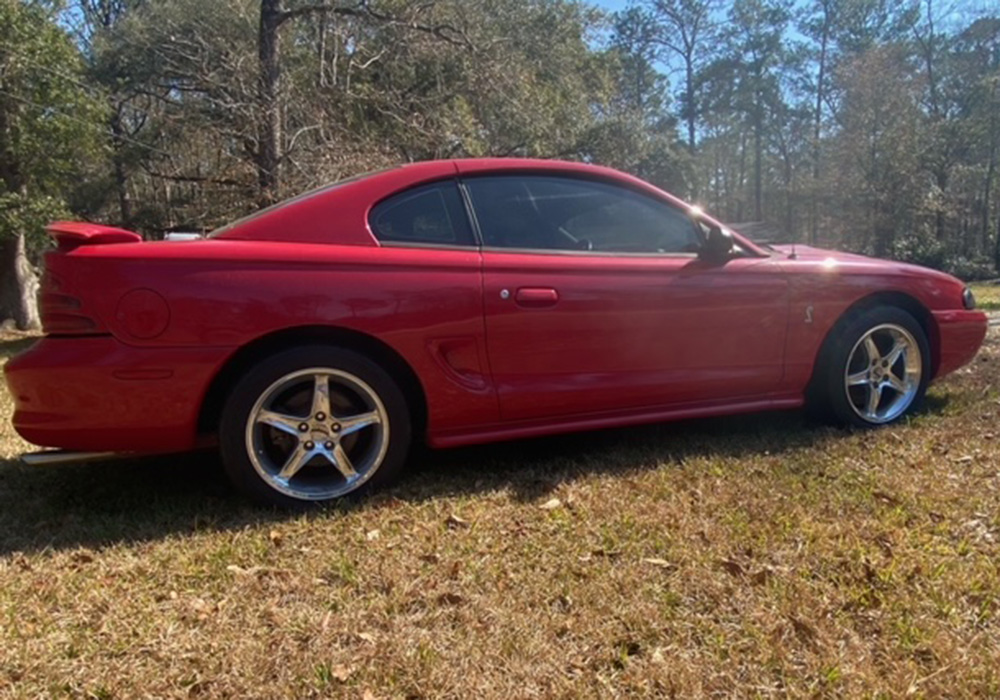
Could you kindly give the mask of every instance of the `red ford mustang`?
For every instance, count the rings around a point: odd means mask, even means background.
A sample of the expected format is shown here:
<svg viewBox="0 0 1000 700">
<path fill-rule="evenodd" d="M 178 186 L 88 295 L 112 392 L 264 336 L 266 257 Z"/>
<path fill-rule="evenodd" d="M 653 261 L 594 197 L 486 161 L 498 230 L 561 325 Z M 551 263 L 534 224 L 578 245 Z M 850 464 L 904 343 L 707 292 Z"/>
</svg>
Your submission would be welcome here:
<svg viewBox="0 0 1000 700">
<path fill-rule="evenodd" d="M 148 243 L 134 233 L 85 223 L 56 223 L 49 229 L 59 248 L 48 254 L 41 301 L 46 337 L 6 366 L 18 433 L 31 442 L 68 450 L 149 453 L 181 451 L 217 440 L 227 472 L 241 489 L 258 500 L 283 506 L 326 501 L 386 483 L 400 472 L 414 439 L 442 447 L 689 417 L 797 407 L 809 401 L 843 423 L 865 426 L 894 422 L 918 406 L 929 382 L 969 362 L 983 342 L 987 323 L 967 288 L 950 276 L 915 266 L 808 248 L 760 247 L 650 184 L 611 169 L 571 163 L 525 160 L 457 160 L 413 164 L 336 183 L 255 214 L 195 241 Z"/>
</svg>

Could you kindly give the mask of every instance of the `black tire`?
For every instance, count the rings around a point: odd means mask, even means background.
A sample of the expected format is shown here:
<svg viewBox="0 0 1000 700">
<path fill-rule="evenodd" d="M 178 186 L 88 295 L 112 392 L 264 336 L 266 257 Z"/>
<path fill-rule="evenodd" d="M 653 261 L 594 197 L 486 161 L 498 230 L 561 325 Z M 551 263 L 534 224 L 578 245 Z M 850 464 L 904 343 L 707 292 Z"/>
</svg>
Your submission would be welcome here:
<svg viewBox="0 0 1000 700">
<path fill-rule="evenodd" d="M 332 346 L 312 345 L 282 351 L 263 360 L 239 380 L 224 403 L 219 432 L 220 451 L 225 471 L 238 490 L 260 504 L 290 509 L 301 509 L 325 504 L 347 497 L 357 497 L 394 481 L 404 468 L 411 441 L 411 418 L 406 398 L 393 378 L 379 365 L 355 351 Z M 319 375 L 326 376 L 328 415 L 320 422 L 312 413 L 319 390 L 310 390 Z M 375 422 L 347 430 L 351 417 L 376 416 Z M 276 469 L 294 462 L 302 464 L 285 479 Z M 367 468 L 348 476 L 362 462 L 354 463 L 353 451 L 363 456 Z M 281 412 L 266 403 L 272 397 L 283 404 Z M 343 474 L 336 455 L 343 455 L 348 466 Z M 301 420 L 298 435 L 288 419 Z M 272 410 L 264 421 L 258 420 L 262 410 Z M 277 415 L 281 426 L 272 424 L 270 415 Z"/>
<path fill-rule="evenodd" d="M 896 422 L 918 410 L 924 399 L 931 373 L 931 359 L 929 343 L 922 327 L 910 313 L 894 306 L 876 306 L 851 311 L 833 327 L 817 359 L 808 405 L 810 414 L 825 421 L 861 428 L 871 428 Z M 892 360 L 883 340 L 895 333 L 908 344 L 911 338 L 920 358 L 913 358 L 910 351 L 888 367 L 881 367 L 878 374 L 873 376 L 874 369 L 868 365 L 868 351 L 856 350 L 872 332 L 879 352 L 885 352 L 885 357 L 878 358 L 887 362 Z M 887 368 L 894 379 L 900 371 L 910 379 L 905 392 L 886 386 L 880 389 L 878 377 L 888 378 Z M 848 388 L 848 376 L 857 377 L 864 372 L 868 373 L 871 382 Z M 876 399 L 876 412 L 866 411 L 873 389 L 879 393 L 888 392 L 883 399 Z M 918 367 L 920 372 L 919 381 L 914 379 L 912 370 Z"/>
</svg>

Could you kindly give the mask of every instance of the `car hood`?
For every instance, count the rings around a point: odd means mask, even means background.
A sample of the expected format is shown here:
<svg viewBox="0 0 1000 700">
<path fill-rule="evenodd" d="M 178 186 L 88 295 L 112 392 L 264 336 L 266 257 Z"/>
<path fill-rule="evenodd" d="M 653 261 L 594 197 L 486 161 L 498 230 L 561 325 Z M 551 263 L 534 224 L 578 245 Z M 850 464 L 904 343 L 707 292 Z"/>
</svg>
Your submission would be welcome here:
<svg viewBox="0 0 1000 700">
<path fill-rule="evenodd" d="M 806 245 L 779 244 L 770 246 L 777 252 L 787 257 L 794 251 L 794 259 L 806 262 L 841 263 L 849 264 L 849 268 L 856 268 L 858 272 L 877 272 L 881 273 L 928 277 L 945 282 L 963 284 L 960 280 L 944 272 L 905 262 L 881 259 L 847 252 L 828 250 Z"/>
<path fill-rule="evenodd" d="M 790 256 L 794 253 L 796 259 L 809 260 L 823 260 L 869 262 L 893 264 L 893 262 L 852 253 L 818 248 L 809 245 L 793 244 L 774 244 L 770 246 L 781 255 Z"/>
</svg>

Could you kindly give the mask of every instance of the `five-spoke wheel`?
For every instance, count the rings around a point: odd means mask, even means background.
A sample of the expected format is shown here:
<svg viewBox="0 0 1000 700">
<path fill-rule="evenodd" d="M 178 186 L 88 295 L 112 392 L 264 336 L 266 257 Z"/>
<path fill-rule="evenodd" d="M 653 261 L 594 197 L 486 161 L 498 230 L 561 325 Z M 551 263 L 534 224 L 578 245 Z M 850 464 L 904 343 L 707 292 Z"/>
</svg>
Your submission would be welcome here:
<svg viewBox="0 0 1000 700">
<path fill-rule="evenodd" d="M 258 500 L 280 505 L 303 504 L 330 501 L 355 492 L 376 478 L 383 483 L 401 468 L 409 441 L 409 417 L 405 399 L 393 380 L 382 368 L 361 355 L 340 348 L 308 347 L 275 355 L 253 369 L 236 387 L 224 411 L 219 435 L 225 465 L 236 484 Z"/>
<path fill-rule="evenodd" d="M 888 423 L 901 415 L 911 406 L 921 384 L 922 370 L 922 356 L 916 340 L 906 328 L 893 324 L 883 324 L 870 329 L 853 347 L 845 372 L 845 386 L 850 404 L 862 419 L 873 424 Z"/>
<path fill-rule="evenodd" d="M 874 426 L 893 422 L 906 415 L 918 406 L 925 392 L 930 372 L 930 354 L 925 332 L 911 314 L 899 308 L 882 306 L 852 311 L 833 328 L 817 363 L 813 395 L 814 408 L 828 408 L 839 422 L 860 426 Z"/>
</svg>

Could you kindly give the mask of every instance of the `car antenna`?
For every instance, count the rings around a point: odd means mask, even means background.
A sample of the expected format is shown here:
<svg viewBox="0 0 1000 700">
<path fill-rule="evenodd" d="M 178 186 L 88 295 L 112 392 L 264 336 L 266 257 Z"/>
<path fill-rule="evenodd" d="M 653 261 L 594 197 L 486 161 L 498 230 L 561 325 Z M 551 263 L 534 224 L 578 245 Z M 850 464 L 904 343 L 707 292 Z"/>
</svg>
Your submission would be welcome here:
<svg viewBox="0 0 1000 700">
<path fill-rule="evenodd" d="M 797 259 L 796 246 L 796 240 L 797 236 L 793 236 L 793 240 L 791 242 L 791 249 L 787 259 L 793 259 L 791 260 Z"/>
</svg>

